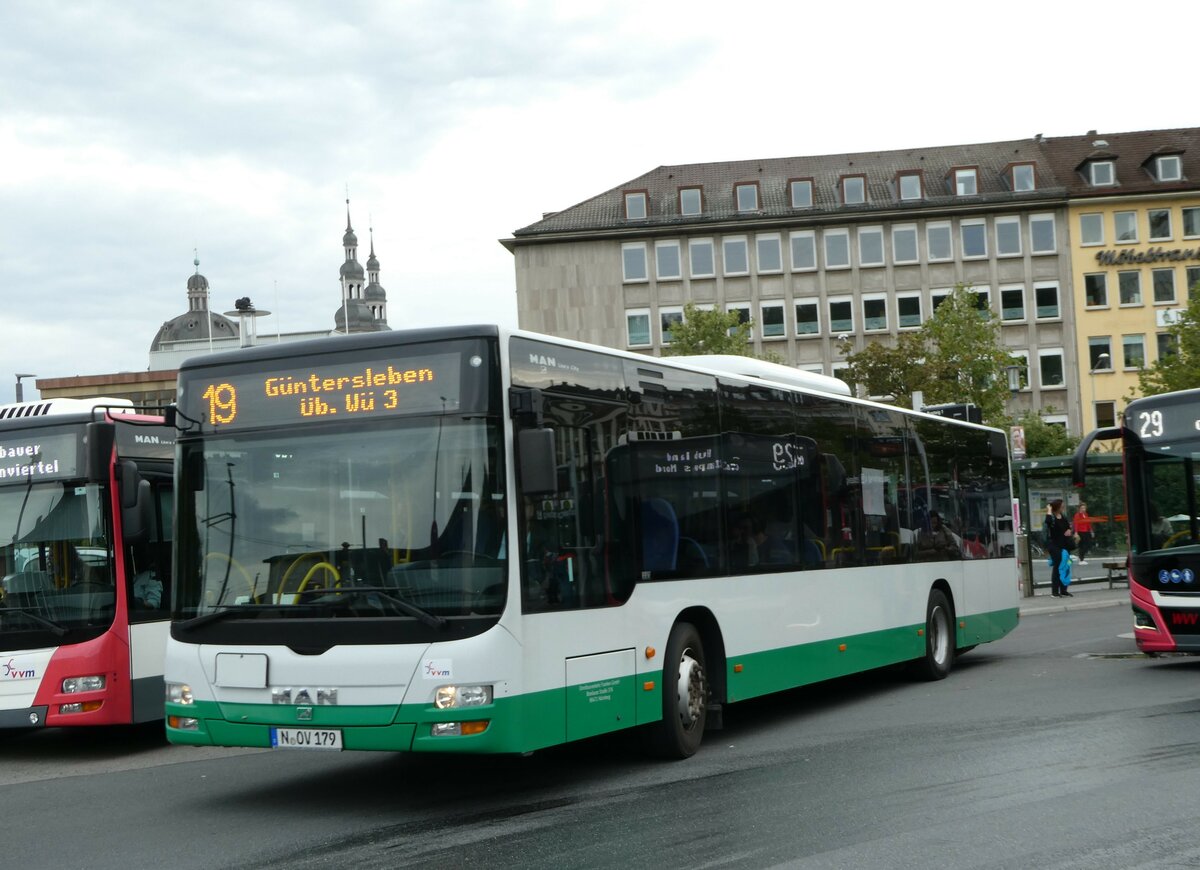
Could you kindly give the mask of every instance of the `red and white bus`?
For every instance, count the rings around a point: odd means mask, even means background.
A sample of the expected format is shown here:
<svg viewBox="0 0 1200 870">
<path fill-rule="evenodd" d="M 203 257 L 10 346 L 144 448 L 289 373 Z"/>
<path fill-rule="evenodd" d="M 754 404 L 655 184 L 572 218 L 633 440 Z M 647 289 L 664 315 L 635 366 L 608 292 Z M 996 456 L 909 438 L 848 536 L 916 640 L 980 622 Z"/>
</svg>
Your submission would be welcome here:
<svg viewBox="0 0 1200 870">
<path fill-rule="evenodd" d="M 1148 653 L 1200 653 L 1200 509 L 1197 505 L 1197 460 L 1200 456 L 1200 390 L 1188 390 L 1141 398 L 1129 403 L 1120 426 L 1095 430 L 1078 447 L 1074 457 L 1073 480 L 1078 487 L 1085 482 L 1087 451 L 1096 440 L 1122 440 L 1130 551 L 1128 576 L 1137 648 Z"/>
<path fill-rule="evenodd" d="M 129 401 L 112 399 L 78 400 L 67 399 L 0 406 L 0 728 L 126 724 L 162 718 L 163 659 L 168 629 L 174 428 L 164 426 L 161 417 L 138 414 Z"/>
</svg>

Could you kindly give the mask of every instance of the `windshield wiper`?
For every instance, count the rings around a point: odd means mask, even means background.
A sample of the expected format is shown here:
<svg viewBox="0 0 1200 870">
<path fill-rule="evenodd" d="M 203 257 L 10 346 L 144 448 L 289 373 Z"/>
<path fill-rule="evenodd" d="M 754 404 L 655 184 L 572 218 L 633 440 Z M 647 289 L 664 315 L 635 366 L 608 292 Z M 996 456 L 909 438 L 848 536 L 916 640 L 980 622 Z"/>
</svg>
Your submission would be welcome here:
<svg viewBox="0 0 1200 870">
<path fill-rule="evenodd" d="M 266 610 L 283 610 L 306 605 L 244 604 L 219 605 L 222 609 L 216 610 L 188 619 L 173 623 L 182 630 L 191 630 L 210 623 L 220 621 L 236 614 L 251 611 L 257 613 Z"/>
<path fill-rule="evenodd" d="M 327 595 L 350 595 L 371 594 L 377 595 L 395 606 L 404 613 L 431 627 L 440 629 L 448 626 L 448 620 L 414 604 L 396 596 L 396 589 L 391 587 L 375 586 L 348 586 L 324 590 Z"/>
<path fill-rule="evenodd" d="M 8 606 L 10 607 L 0 608 L 0 615 L 7 614 L 21 614 L 46 628 L 50 629 L 53 634 L 58 637 L 62 637 L 66 634 L 67 630 L 64 626 L 54 621 L 41 616 L 32 610 L 25 608 Z"/>
</svg>

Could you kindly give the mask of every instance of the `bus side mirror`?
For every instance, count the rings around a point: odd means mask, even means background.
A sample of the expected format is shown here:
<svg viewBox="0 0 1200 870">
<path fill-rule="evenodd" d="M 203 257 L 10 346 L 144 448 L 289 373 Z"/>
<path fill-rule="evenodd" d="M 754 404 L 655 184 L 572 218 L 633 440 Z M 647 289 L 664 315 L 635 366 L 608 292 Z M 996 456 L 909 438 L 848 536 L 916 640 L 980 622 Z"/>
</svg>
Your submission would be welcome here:
<svg viewBox="0 0 1200 870">
<path fill-rule="evenodd" d="M 1072 458 L 1072 482 L 1075 487 L 1081 487 L 1085 485 L 1086 481 L 1087 455 L 1090 448 L 1097 440 L 1112 440 L 1121 438 L 1122 429 L 1118 427 L 1106 427 L 1094 430 L 1085 437 L 1077 446 Z"/>
<path fill-rule="evenodd" d="M 554 430 L 547 428 L 525 429 L 519 431 L 517 443 L 520 488 L 523 495 L 528 495 L 552 493 L 557 491 L 557 478 L 554 454 Z"/>
<path fill-rule="evenodd" d="M 130 460 L 122 460 L 119 464 L 119 478 L 121 514 L 123 535 L 128 543 L 140 543 L 148 540 L 153 523 L 152 489 L 149 482 L 140 476 L 136 463 Z"/>
<path fill-rule="evenodd" d="M 105 421 L 95 421 L 87 423 L 86 434 L 85 477 L 89 483 L 106 484 L 109 480 L 109 469 L 115 442 L 115 424 Z"/>
</svg>

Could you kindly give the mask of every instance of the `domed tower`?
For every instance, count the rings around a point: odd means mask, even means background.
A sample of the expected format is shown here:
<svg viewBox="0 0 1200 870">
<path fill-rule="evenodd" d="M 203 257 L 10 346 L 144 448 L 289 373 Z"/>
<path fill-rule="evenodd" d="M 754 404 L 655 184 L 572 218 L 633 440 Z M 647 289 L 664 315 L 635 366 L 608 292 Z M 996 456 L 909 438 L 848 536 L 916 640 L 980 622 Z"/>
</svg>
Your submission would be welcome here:
<svg viewBox="0 0 1200 870">
<path fill-rule="evenodd" d="M 364 293 L 364 300 L 370 309 L 375 320 L 382 324 L 387 325 L 386 306 L 386 292 L 379 282 L 379 275 L 380 265 L 374 251 L 373 242 L 373 226 L 369 229 L 370 239 L 370 253 L 367 262 L 367 269 L 368 283 Z"/>
<path fill-rule="evenodd" d="M 188 311 L 164 323 L 159 329 L 152 342 L 151 351 L 165 350 L 164 343 L 193 340 L 214 340 L 236 338 L 239 334 L 238 325 L 219 313 L 209 311 L 208 306 L 210 292 L 208 280 L 198 270 L 198 257 L 193 260 L 196 271 L 187 281 Z"/>
<path fill-rule="evenodd" d="M 349 210 L 349 202 L 347 198 L 347 226 L 343 238 L 345 259 L 339 271 L 342 296 L 342 303 L 335 313 L 335 333 L 346 333 L 380 331 L 388 329 L 386 322 L 377 320 L 373 311 L 364 299 L 365 289 L 365 279 L 363 267 L 357 260 L 357 237 L 353 230 Z"/>
</svg>

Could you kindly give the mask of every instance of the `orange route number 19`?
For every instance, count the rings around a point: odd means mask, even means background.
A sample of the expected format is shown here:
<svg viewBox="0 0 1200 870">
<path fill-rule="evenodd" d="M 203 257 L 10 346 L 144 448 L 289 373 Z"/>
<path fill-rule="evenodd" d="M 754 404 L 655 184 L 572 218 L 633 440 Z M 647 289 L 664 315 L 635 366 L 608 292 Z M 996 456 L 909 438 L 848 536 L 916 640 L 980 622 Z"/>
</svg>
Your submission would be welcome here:
<svg viewBox="0 0 1200 870">
<path fill-rule="evenodd" d="M 201 397 L 208 400 L 208 407 L 210 424 L 228 424 L 233 422 L 237 413 L 237 396 L 235 388 L 226 382 L 219 384 L 210 384 Z"/>
</svg>

